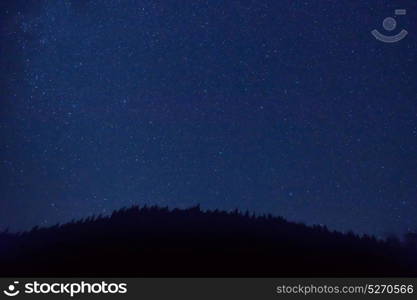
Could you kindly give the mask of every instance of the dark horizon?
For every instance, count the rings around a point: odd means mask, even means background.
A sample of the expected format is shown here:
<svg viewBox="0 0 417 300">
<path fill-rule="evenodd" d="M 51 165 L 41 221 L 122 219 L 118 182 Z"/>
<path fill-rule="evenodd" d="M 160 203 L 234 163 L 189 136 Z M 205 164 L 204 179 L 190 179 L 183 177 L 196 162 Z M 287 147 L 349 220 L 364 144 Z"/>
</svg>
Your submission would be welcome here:
<svg viewBox="0 0 417 300">
<path fill-rule="evenodd" d="M 192 211 L 197 210 L 204 214 L 236 214 L 243 217 L 247 217 L 255 219 L 272 218 L 291 224 L 308 228 L 320 228 L 331 233 L 343 235 L 353 235 L 358 238 L 371 238 L 382 242 L 393 241 L 401 244 L 405 242 L 407 235 L 417 235 L 417 230 L 409 230 L 401 234 L 391 232 L 387 232 L 381 236 L 365 232 L 357 232 L 351 229 L 339 230 L 329 227 L 325 224 L 313 223 L 309 224 L 304 222 L 287 219 L 281 215 L 277 215 L 269 212 L 257 212 L 246 210 L 241 210 L 237 207 L 233 209 L 223 210 L 216 208 L 204 208 L 198 203 L 188 206 L 181 207 L 161 206 L 154 203 L 150 202 L 142 205 L 136 203 L 129 206 L 121 207 L 111 211 L 95 213 L 54 223 L 46 223 L 36 224 L 30 227 L 17 229 L 10 227 L 0 228 L 0 234 L 13 235 L 25 235 L 37 230 L 46 231 L 56 228 L 91 222 L 97 220 L 108 219 L 115 215 L 131 210 L 158 210 L 170 212 L 183 211 Z"/>
<path fill-rule="evenodd" d="M 157 207 L 134 207 L 117 210 L 107 217 L 99 216 L 47 228 L 35 228 L 28 232 L 18 234 L 0 233 L 0 266 L 0 276 L 36 276 L 61 277 L 96 276 L 117 277 L 121 276 L 172 277 L 248 277 L 295 276 L 308 277 L 385 276 L 415 276 L 417 272 L 417 233 L 409 234 L 403 242 L 395 238 L 380 240 L 368 235 L 358 236 L 353 233 L 344 234 L 330 231 L 324 226 L 314 226 L 310 227 L 267 215 L 261 217 L 239 212 L 203 211 L 198 206 L 182 210 Z"/>
</svg>

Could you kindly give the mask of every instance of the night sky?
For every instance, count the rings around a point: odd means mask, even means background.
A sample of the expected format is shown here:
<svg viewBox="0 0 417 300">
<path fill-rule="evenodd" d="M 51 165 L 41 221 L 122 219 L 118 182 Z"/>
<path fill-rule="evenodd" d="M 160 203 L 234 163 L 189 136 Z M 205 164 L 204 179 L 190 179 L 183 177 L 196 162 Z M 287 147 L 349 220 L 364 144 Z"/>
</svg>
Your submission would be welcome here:
<svg viewBox="0 0 417 300">
<path fill-rule="evenodd" d="M 388 233 L 400 234 L 417 228 L 417 7 L 416 1 L 269 0 L 235 1 L 121 0 L 27 1 L 1 1 L 0 15 L 0 229 L 24 230 L 36 225 L 47 226 L 136 204 L 153 204 L 172 207 L 188 207 L 199 203 L 203 209 L 237 209 L 284 216 L 287 220 L 327 225 L 331 229 L 346 230 L 383 236 Z M 377 41 L 369 32 L 375 28 L 386 34 L 394 34 L 405 28 L 410 34 L 399 43 L 387 44 Z M 395 17 L 399 26 L 391 33 L 384 30 L 381 22 L 388 16 Z M 407 16 L 394 16 L 396 8 L 407 8 Z"/>
</svg>

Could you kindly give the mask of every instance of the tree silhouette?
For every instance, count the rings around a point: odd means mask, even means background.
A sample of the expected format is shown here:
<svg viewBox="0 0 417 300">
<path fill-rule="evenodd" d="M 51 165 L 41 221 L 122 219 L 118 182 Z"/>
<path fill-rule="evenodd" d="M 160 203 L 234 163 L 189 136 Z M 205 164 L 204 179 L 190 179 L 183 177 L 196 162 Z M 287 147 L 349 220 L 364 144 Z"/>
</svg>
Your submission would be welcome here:
<svg viewBox="0 0 417 300">
<path fill-rule="evenodd" d="M 398 241 L 379 240 L 371 236 L 360 236 L 350 233 L 331 232 L 324 226 L 307 226 L 303 224 L 289 222 L 282 218 L 269 215 L 255 216 L 248 213 L 216 211 L 202 211 L 199 206 L 186 209 L 170 209 L 153 206 L 140 208 L 136 206 L 115 211 L 109 216 L 96 216 L 46 228 L 35 227 L 30 231 L 18 233 L 4 232 L 0 234 L 0 275 L 5 276 L 206 276 L 262 276 L 266 277 L 289 276 L 417 276 L 415 234 L 407 234 L 405 246 Z"/>
</svg>

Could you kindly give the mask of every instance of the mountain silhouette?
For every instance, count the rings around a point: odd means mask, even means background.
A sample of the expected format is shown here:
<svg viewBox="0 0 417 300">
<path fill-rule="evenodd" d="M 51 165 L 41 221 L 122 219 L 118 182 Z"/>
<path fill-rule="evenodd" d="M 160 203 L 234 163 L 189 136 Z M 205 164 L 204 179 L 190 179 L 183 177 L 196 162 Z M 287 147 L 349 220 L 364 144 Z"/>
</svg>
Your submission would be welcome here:
<svg viewBox="0 0 417 300">
<path fill-rule="evenodd" d="M 307 277 L 384 276 L 417 276 L 417 250 L 414 244 L 403 244 L 395 240 L 381 240 L 365 235 L 361 237 L 352 233 L 333 232 L 322 226 L 307 226 L 303 224 L 289 222 L 282 218 L 269 215 L 255 216 L 248 213 L 215 211 L 202 211 L 199 206 L 186 209 L 172 209 L 156 207 L 134 207 L 117 210 L 109 216 L 97 216 L 47 228 L 36 227 L 29 231 L 20 233 L 0 233 L 0 276 L 50 276 L 59 277 L 82 276 L 96 276 L 197 277 L 219 276 L 224 277 L 289 277 L 302 276 Z"/>
</svg>

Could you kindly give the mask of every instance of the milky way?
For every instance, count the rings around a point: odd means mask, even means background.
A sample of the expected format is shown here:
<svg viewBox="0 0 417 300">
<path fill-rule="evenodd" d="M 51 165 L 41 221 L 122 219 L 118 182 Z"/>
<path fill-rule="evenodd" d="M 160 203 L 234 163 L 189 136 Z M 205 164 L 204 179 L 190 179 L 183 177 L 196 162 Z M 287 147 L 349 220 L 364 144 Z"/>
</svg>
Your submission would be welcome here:
<svg viewBox="0 0 417 300">
<path fill-rule="evenodd" d="M 188 1 L 75 1 L 17 1 L 0 5 L 1 21 L 0 192 L 0 228 L 24 229 L 36 225 L 48 225 L 94 214 L 106 214 L 115 209 L 136 204 L 154 204 L 172 207 L 187 207 L 198 203 L 205 209 L 238 209 L 284 216 L 290 220 L 313 224 L 324 224 L 332 229 L 371 233 L 381 236 L 387 233 L 400 233 L 417 228 L 417 75 L 416 69 L 417 3 L 403 0 L 400 6 L 392 1 L 375 1 L 374 5 L 348 1 Z M 398 44 L 384 44 L 374 39 L 369 32 L 376 28 L 382 30 L 382 19 L 393 14 L 395 8 L 407 8 L 407 15 L 397 17 L 398 26 L 406 28 L 411 34 Z"/>
</svg>

